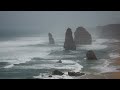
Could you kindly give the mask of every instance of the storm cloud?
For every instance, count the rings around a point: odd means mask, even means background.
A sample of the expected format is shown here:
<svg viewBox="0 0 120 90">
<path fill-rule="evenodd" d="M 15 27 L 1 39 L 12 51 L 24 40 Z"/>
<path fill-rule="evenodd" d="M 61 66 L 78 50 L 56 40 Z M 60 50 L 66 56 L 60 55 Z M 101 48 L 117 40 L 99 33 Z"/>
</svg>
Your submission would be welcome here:
<svg viewBox="0 0 120 90">
<path fill-rule="evenodd" d="M 74 31 L 78 26 L 82 26 L 87 28 L 90 27 L 94 27 L 109 24 L 120 23 L 120 11 L 0 11 L 0 37 L 14 37 L 19 36 L 36 35 L 41 35 L 46 33 L 51 32 L 58 34 L 63 32 L 63 34 L 68 27 L 69 27 L 73 29 Z"/>
</svg>

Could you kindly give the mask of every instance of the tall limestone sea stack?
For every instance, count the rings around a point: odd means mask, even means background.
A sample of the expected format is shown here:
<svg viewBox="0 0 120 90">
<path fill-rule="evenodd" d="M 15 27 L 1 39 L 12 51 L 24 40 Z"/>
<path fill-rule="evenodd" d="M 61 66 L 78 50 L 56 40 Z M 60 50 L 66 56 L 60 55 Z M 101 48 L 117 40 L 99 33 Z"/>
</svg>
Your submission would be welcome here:
<svg viewBox="0 0 120 90">
<path fill-rule="evenodd" d="M 69 28 L 68 28 L 65 34 L 65 38 L 64 47 L 65 50 L 76 50 L 76 46 L 74 40 L 73 41 L 72 30 Z"/>
<path fill-rule="evenodd" d="M 51 33 L 48 33 L 49 39 L 49 44 L 55 44 L 54 38 L 53 38 Z"/>
<path fill-rule="evenodd" d="M 86 29 L 82 27 L 78 27 L 74 33 L 74 40 L 76 45 L 87 45 L 92 43 L 92 39 L 91 35 Z"/>
</svg>

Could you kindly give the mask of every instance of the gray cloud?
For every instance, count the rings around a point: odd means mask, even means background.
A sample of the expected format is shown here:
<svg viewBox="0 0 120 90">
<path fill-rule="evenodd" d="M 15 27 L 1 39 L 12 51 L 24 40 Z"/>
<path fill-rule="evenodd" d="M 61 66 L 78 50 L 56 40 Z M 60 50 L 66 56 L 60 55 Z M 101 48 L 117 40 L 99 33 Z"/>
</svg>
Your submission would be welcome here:
<svg viewBox="0 0 120 90">
<path fill-rule="evenodd" d="M 66 28 L 71 27 L 73 29 L 74 29 L 79 26 L 90 27 L 94 27 L 98 25 L 103 25 L 115 23 L 120 23 L 120 11 L 0 11 L 0 35 L 1 37 L 14 36 L 30 35 L 35 34 L 41 34 L 50 32 L 54 32 L 56 33 L 60 32 L 64 32 Z"/>
</svg>

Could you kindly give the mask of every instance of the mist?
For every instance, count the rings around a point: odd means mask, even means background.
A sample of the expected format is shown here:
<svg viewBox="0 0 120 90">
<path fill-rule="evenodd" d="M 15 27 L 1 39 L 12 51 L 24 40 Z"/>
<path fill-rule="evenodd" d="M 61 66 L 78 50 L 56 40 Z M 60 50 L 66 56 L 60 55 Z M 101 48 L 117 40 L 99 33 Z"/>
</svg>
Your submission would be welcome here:
<svg viewBox="0 0 120 90">
<path fill-rule="evenodd" d="M 117 66 L 120 65 L 120 11 L 0 11 L 0 79 L 116 79 L 116 78 L 120 79 L 120 67 Z"/>
<path fill-rule="evenodd" d="M 120 11 L 0 11 L 0 37 L 9 37 L 26 36 L 31 36 L 42 35 L 46 34 L 46 35 L 50 32 L 57 35 L 64 35 L 64 33 L 68 27 L 72 28 L 73 31 L 75 31 L 75 30 L 78 26 L 82 26 L 86 28 L 87 30 L 91 32 L 92 31 L 88 28 L 95 28 L 96 26 L 100 26 L 110 24 L 120 23 Z"/>
</svg>

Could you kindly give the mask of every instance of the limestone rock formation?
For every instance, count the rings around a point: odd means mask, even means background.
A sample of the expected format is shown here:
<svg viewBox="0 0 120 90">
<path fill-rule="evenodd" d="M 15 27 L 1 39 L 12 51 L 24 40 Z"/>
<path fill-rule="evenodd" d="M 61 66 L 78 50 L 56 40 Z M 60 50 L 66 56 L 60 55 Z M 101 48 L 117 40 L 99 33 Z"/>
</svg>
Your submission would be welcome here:
<svg viewBox="0 0 120 90">
<path fill-rule="evenodd" d="M 49 39 L 49 44 L 55 44 L 54 38 L 53 37 L 51 33 L 48 33 Z"/>
<path fill-rule="evenodd" d="M 92 43 L 92 39 L 91 35 L 86 29 L 82 27 L 78 27 L 74 33 L 74 40 L 76 45 L 84 45 L 91 44 Z"/>
<path fill-rule="evenodd" d="M 64 73 L 58 70 L 54 70 L 52 73 L 52 75 L 63 75 Z"/>
<path fill-rule="evenodd" d="M 76 46 L 74 40 L 73 41 L 72 31 L 69 27 L 66 32 L 65 36 L 64 49 L 67 50 L 76 50 Z"/>
<path fill-rule="evenodd" d="M 87 61 L 88 60 L 97 60 L 97 58 L 95 54 L 92 50 L 89 50 L 86 54 Z"/>
<path fill-rule="evenodd" d="M 50 77 L 52 77 L 52 75 L 47 76 Z"/>
<path fill-rule="evenodd" d="M 62 61 L 60 60 L 56 63 L 62 63 Z"/>
<path fill-rule="evenodd" d="M 71 76 L 81 76 L 85 74 L 86 73 L 74 72 L 68 72 L 68 75 Z"/>
</svg>

